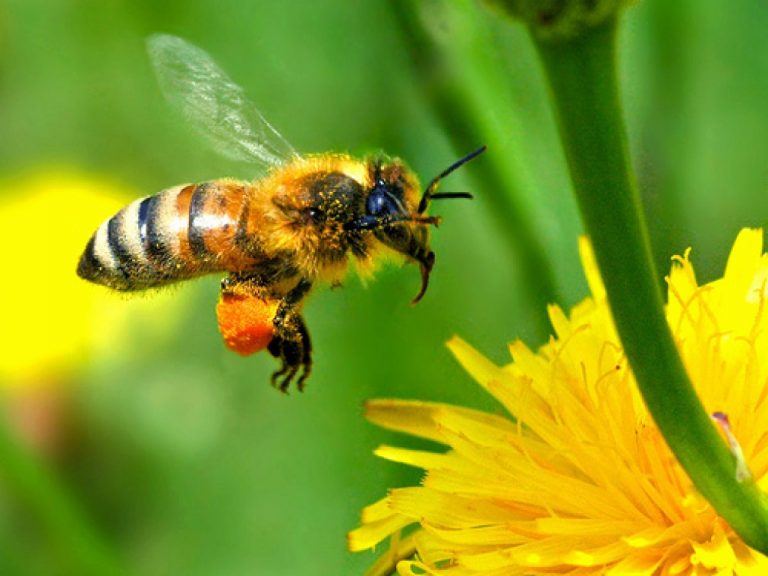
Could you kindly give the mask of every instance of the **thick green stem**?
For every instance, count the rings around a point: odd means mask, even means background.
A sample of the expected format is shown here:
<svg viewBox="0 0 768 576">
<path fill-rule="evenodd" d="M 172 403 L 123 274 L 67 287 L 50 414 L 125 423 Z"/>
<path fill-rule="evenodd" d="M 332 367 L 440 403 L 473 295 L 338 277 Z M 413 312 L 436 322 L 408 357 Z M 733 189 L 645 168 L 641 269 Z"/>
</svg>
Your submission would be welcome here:
<svg viewBox="0 0 768 576">
<path fill-rule="evenodd" d="M 73 573 L 89 576 L 118 576 L 124 573 L 116 557 L 93 527 L 62 484 L 47 466 L 19 443 L 5 422 L 0 422 L 0 481 L 10 489 L 40 522 L 53 543 L 58 549 L 58 553 Z"/>
<path fill-rule="evenodd" d="M 764 496 L 752 482 L 737 482 L 734 458 L 720 437 L 700 402 L 688 378 L 667 323 L 628 154 L 616 75 L 616 21 L 611 20 L 567 41 L 542 40 L 533 34 L 550 86 L 561 137 L 578 202 L 593 246 L 618 331 L 645 402 L 672 450 L 698 489 L 749 545 L 762 552 L 768 552 L 768 510 Z"/>
</svg>

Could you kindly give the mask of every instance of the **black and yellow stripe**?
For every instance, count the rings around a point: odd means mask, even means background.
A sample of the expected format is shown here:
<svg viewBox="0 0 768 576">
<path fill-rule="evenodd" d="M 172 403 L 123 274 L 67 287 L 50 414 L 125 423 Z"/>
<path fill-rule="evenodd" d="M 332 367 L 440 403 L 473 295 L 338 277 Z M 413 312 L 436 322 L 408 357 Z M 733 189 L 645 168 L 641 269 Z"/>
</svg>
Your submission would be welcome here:
<svg viewBox="0 0 768 576">
<path fill-rule="evenodd" d="M 160 286 L 215 271 L 230 271 L 253 262 L 244 248 L 247 231 L 249 204 L 247 194 L 243 186 L 220 182 L 212 182 L 195 185 L 178 186 L 135 201 L 102 224 L 89 241 L 78 265 L 78 275 L 85 279 L 122 291 L 132 291 Z"/>
<path fill-rule="evenodd" d="M 179 216 L 175 209 L 175 199 L 184 187 L 174 187 L 156 195 L 140 199 L 130 204 L 100 226 L 87 245 L 78 265 L 78 275 L 87 280 L 108 286 L 117 290 L 129 291 L 145 289 L 166 284 L 188 276 L 177 272 L 185 267 L 178 259 L 177 232 L 187 232 L 179 229 Z"/>
</svg>

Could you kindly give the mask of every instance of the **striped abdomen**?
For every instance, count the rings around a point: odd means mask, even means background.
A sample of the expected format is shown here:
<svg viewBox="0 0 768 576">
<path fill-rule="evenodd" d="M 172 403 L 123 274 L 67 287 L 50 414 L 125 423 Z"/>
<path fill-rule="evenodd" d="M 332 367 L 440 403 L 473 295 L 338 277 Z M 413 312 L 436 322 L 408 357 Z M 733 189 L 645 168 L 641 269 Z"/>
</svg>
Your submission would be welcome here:
<svg viewBox="0 0 768 576">
<path fill-rule="evenodd" d="M 165 190 L 156 195 L 137 200 L 103 223 L 92 237 L 80 259 L 77 272 L 81 278 L 119 290 L 130 291 L 159 286 L 217 271 L 235 271 L 247 269 L 258 263 L 249 253 L 249 242 L 245 235 L 249 212 L 249 195 L 245 184 L 223 180 L 194 185 L 180 186 Z"/>
</svg>

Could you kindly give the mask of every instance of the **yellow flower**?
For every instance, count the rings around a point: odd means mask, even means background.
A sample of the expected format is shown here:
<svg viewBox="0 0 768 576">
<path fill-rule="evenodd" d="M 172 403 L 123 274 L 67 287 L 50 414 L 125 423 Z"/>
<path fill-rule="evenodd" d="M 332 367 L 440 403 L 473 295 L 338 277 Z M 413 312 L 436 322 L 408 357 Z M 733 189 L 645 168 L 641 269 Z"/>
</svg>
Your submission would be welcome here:
<svg viewBox="0 0 768 576">
<path fill-rule="evenodd" d="M 169 300 L 179 300 L 168 294 L 159 297 L 129 299 L 111 293 L 102 287 L 91 285 L 78 278 L 75 272 L 79 257 L 90 236 L 100 224 L 138 194 L 114 183 L 67 170 L 44 170 L 28 176 L 4 180 L 2 187 L 4 193 L 0 198 L 0 244 L 2 251 L 3 281 L 0 286 L 0 386 L 13 386 L 59 382 L 87 354 L 95 350 L 99 353 L 121 349 L 122 329 L 130 319 L 152 323 L 166 322 L 177 305 Z"/>
<path fill-rule="evenodd" d="M 387 459 L 427 470 L 421 487 L 393 489 L 387 497 L 363 510 L 361 526 L 349 534 L 349 547 L 355 551 L 370 548 L 394 534 L 389 553 L 380 559 L 375 571 L 385 573 L 396 566 L 400 574 L 503 575 L 564 574 L 701 575 L 768 574 L 768 558 L 747 547 L 697 492 L 669 450 L 641 400 L 615 330 L 600 277 L 589 246 L 583 241 L 580 250 L 592 294 L 567 315 L 555 305 L 548 312 L 556 335 L 536 353 L 517 341 L 510 346 L 513 363 L 499 368 L 457 337 L 448 342 L 451 350 L 473 378 L 502 404 L 511 417 L 435 403 L 392 400 L 372 401 L 367 406 L 367 417 L 381 426 L 433 440 L 451 448 L 445 453 L 382 446 L 375 453 Z M 762 253 L 762 230 L 743 230 L 735 242 L 722 279 L 699 286 L 688 254 L 675 260 L 668 281 L 667 317 L 692 380 L 708 412 L 725 412 L 755 480 L 763 490 L 768 486 L 768 318 L 765 308 L 768 291 L 768 259 Z M 399 530 L 416 523 L 417 527 L 401 540 Z"/>
</svg>

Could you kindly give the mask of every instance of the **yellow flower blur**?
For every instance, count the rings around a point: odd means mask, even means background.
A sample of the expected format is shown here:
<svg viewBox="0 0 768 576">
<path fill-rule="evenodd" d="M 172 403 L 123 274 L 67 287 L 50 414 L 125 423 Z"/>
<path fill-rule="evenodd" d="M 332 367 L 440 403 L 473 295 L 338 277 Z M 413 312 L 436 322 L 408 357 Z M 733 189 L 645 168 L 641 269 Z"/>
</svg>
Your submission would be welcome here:
<svg viewBox="0 0 768 576">
<path fill-rule="evenodd" d="M 396 567 L 400 574 L 499 575 L 571 574 L 576 575 L 768 575 L 768 558 L 748 548 L 697 492 L 669 450 L 639 396 L 613 324 L 602 283 L 589 246 L 583 241 L 580 252 L 592 294 L 568 315 L 554 305 L 549 312 L 555 335 L 536 353 L 518 341 L 510 346 L 513 363 L 499 368 L 457 337 L 449 342 L 450 349 L 473 378 L 502 404 L 512 417 L 434 403 L 392 400 L 372 401 L 367 407 L 367 417 L 379 425 L 439 442 L 451 448 L 446 454 L 381 446 L 376 454 L 387 459 L 427 470 L 422 486 L 393 489 L 387 497 L 363 510 L 361 526 L 349 534 L 349 547 L 356 551 L 371 548 L 392 534 L 392 544 L 373 572 L 384 574 Z M 768 318 L 768 259 L 762 252 L 762 230 L 742 230 L 734 244 L 722 279 L 699 286 L 688 254 L 675 258 L 668 282 L 667 316 L 687 369 L 708 412 L 725 412 L 754 478 L 762 489 L 768 487 Z M 413 524 L 418 526 L 402 539 L 399 531 Z"/>
<path fill-rule="evenodd" d="M 175 305 L 166 297 L 128 299 L 111 293 L 102 287 L 91 285 L 78 278 L 75 271 L 79 257 L 89 238 L 101 222 L 139 194 L 111 182 L 65 170 L 40 172 L 26 177 L 4 180 L 0 197 L 0 244 L 3 248 L 2 264 L 3 280 L 0 285 L 0 383 L 4 386 L 39 384 L 61 380 L 89 351 L 119 348 L 121 329 L 129 318 L 138 316 L 151 322 L 162 308 L 164 318 Z"/>
</svg>

